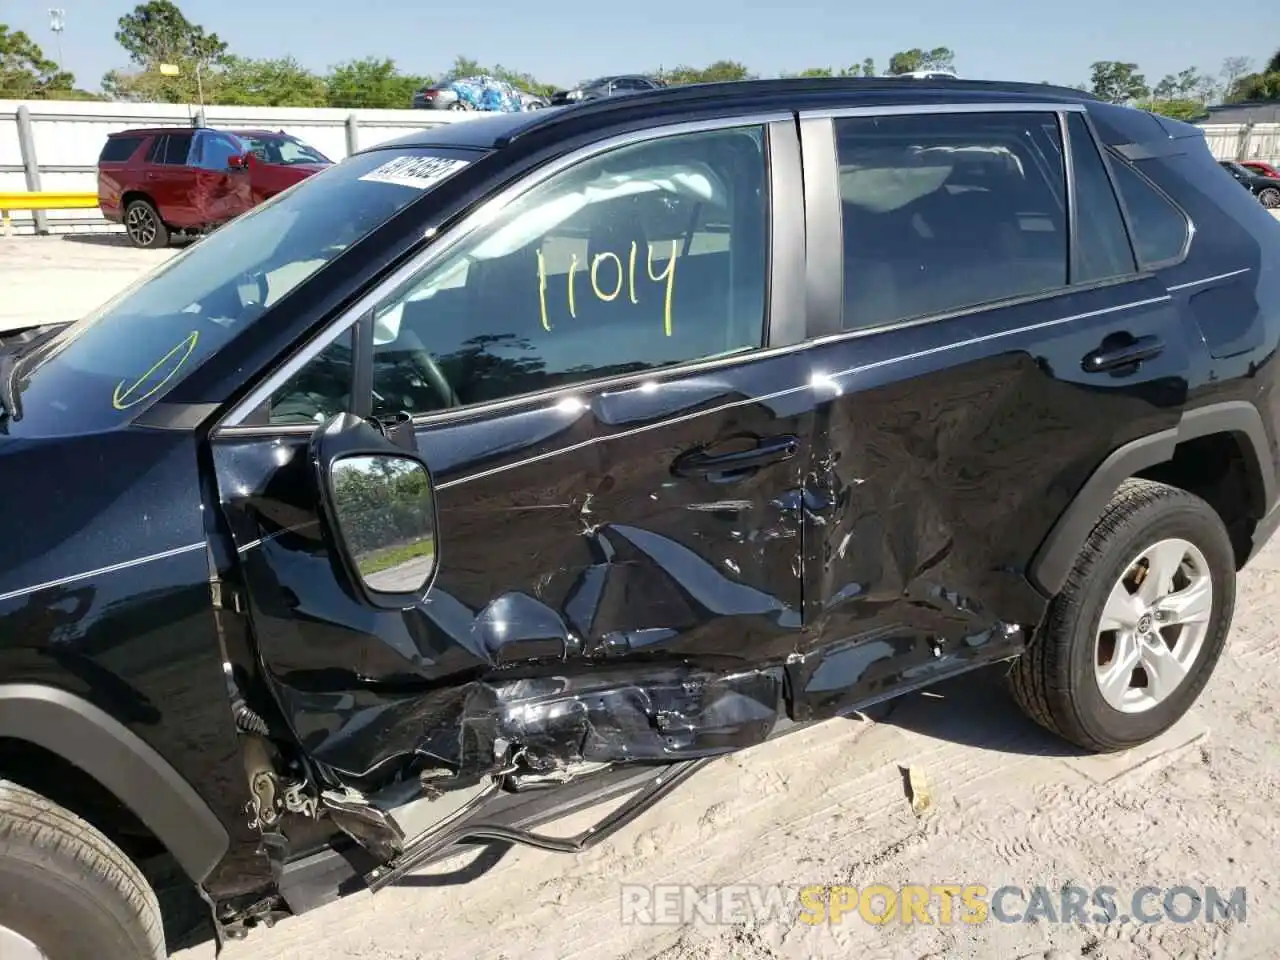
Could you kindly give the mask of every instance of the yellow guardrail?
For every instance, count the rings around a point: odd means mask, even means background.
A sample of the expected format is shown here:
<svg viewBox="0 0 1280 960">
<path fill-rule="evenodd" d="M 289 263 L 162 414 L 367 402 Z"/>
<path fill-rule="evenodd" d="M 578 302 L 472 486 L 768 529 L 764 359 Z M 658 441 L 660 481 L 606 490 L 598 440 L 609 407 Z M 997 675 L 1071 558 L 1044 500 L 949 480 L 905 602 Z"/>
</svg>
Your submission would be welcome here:
<svg viewBox="0 0 1280 960">
<path fill-rule="evenodd" d="M 10 229 L 10 211 L 33 211 L 59 209 L 86 209 L 98 207 L 98 197 L 96 192 L 69 192 L 44 191 L 40 192 L 22 192 L 0 193 L 0 220 L 6 233 Z"/>
</svg>

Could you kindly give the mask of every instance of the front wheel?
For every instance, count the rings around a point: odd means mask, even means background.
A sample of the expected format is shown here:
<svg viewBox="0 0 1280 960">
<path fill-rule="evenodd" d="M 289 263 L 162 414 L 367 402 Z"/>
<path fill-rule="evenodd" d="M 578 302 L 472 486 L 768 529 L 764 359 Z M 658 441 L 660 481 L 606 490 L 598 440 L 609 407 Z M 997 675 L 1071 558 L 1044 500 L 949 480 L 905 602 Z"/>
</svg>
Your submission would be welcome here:
<svg viewBox="0 0 1280 960">
<path fill-rule="evenodd" d="M 1280 189 L 1269 187 L 1261 191 L 1259 198 L 1263 206 L 1269 209 L 1274 209 L 1280 207 Z"/>
<path fill-rule="evenodd" d="M 1119 488 L 1091 533 L 1061 593 L 1052 601 L 1043 628 L 1009 672 L 1012 693 L 1024 711 L 1041 725 L 1083 748 L 1099 752 L 1122 750 L 1146 742 L 1166 731 L 1186 713 L 1206 684 L 1222 651 L 1232 620 L 1235 595 L 1235 557 L 1229 535 L 1218 514 L 1204 500 L 1178 488 L 1146 480 L 1129 480 Z"/>
<path fill-rule="evenodd" d="M 154 892 L 135 864 L 115 845 L 87 822 L 42 796 L 12 783 L 0 780 L 0 957 L 27 960 L 159 960 L 167 956 L 160 911 Z"/>
</svg>

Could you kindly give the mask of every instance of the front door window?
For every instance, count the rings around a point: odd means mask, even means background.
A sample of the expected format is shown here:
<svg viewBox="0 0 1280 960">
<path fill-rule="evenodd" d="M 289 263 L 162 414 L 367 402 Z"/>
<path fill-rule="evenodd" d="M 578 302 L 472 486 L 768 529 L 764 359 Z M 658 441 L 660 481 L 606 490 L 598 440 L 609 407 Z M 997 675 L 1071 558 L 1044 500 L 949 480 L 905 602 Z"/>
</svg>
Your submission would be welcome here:
<svg viewBox="0 0 1280 960">
<path fill-rule="evenodd" d="M 607 377 L 645 372 L 761 347 L 764 334 L 768 234 L 765 141 L 761 127 L 674 136 L 616 149 L 553 176 L 512 203 L 498 217 L 388 296 L 374 311 L 373 413 L 421 415 L 452 407 L 479 404 Z M 306 396 L 278 396 L 275 418 L 323 420 L 346 395 L 319 402 L 313 390 Z M 331 367 L 336 354 L 315 361 Z"/>
</svg>

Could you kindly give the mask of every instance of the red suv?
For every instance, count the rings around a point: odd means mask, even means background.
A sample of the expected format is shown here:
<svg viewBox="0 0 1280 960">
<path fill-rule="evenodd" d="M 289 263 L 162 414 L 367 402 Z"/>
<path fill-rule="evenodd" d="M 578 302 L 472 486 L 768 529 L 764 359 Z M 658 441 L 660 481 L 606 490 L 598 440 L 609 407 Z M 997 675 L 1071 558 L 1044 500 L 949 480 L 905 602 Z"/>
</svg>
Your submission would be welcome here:
<svg viewBox="0 0 1280 960">
<path fill-rule="evenodd" d="M 166 247 L 172 234 L 203 232 L 230 220 L 264 200 L 332 164 L 331 160 L 309 145 L 282 132 L 196 128 L 131 129 L 110 134 L 98 160 L 98 204 L 106 219 L 123 224 L 133 245 L 148 248 Z"/>
</svg>

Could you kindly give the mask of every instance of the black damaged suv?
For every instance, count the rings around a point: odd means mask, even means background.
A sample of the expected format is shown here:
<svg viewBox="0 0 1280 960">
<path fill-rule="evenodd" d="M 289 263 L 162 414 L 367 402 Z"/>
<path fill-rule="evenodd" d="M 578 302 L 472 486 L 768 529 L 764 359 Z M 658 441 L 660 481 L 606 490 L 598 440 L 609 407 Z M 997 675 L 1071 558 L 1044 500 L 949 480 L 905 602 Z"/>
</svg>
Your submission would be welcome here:
<svg viewBox="0 0 1280 960">
<path fill-rule="evenodd" d="M 176 905 L 197 903 L 218 941 L 364 886 L 379 889 L 464 841 L 500 840 L 573 851 L 607 836 L 716 756 L 986 664 L 1008 660 L 1011 691 L 1037 721 L 1089 750 L 1120 750 L 1158 735 L 1187 710 L 1208 680 L 1231 626 L 1236 575 L 1276 527 L 1276 344 L 1280 326 L 1280 225 L 1216 166 L 1197 128 L 1043 85 L 860 79 L 767 81 L 687 87 L 438 127 L 355 154 L 187 249 L 87 319 L 9 336 L 0 355 L 0 944 L 32 943 L 53 960 L 159 957 L 183 935 Z M 629 791 L 631 799 L 587 834 L 563 840 L 537 831 L 549 819 Z M 426 829 L 405 831 L 407 804 Z"/>
</svg>

